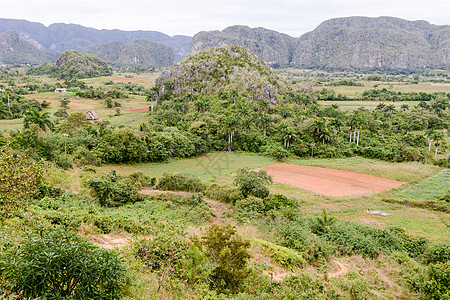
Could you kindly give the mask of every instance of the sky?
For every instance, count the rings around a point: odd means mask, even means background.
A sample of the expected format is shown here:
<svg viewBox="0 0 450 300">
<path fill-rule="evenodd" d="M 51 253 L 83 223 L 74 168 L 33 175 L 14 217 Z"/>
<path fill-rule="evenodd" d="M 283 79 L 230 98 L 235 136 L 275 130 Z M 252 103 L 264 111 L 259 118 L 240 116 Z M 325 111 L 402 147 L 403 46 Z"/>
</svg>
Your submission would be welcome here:
<svg viewBox="0 0 450 300">
<path fill-rule="evenodd" d="M 312 30 L 322 22 L 329 19 L 338 17 L 361 16 L 377 17 L 382 16 L 391 16 L 409 20 L 425 20 L 437 25 L 450 25 L 450 0 L 327 0 L 323 1 L 311 0 L 195 0 L 76 0 L 0 0 L 0 18 L 21 19 L 42 23 L 47 26 L 53 23 L 71 23 L 99 29 L 148 30 L 160 31 L 172 36 L 178 34 L 192 36 L 200 31 L 209 30 L 221 30 L 228 26 L 235 25 L 246 25 L 252 27 L 263 27 L 285 33 L 295 37 Z"/>
</svg>

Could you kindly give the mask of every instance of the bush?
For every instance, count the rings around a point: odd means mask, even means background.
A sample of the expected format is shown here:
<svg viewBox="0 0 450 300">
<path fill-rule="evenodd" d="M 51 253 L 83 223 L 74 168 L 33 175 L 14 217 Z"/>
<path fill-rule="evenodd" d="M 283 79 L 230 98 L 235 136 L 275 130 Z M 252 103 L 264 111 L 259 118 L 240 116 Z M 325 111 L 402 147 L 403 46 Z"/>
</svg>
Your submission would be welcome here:
<svg viewBox="0 0 450 300">
<path fill-rule="evenodd" d="M 286 268 L 292 269 L 293 268 L 301 268 L 307 265 L 306 261 L 301 254 L 291 249 L 285 247 L 279 246 L 269 242 L 262 240 L 256 240 L 256 242 L 262 246 L 272 260 L 274 262 Z"/>
<path fill-rule="evenodd" d="M 262 199 L 250 196 L 236 202 L 234 208 L 236 212 L 236 218 L 241 222 L 258 219 L 263 216 L 266 210 L 263 200 Z"/>
<path fill-rule="evenodd" d="M 289 153 L 282 145 L 276 144 L 270 144 L 272 145 L 267 145 L 262 147 L 262 151 L 264 154 L 265 155 L 276 160 L 281 161 L 289 157 Z"/>
<path fill-rule="evenodd" d="M 120 259 L 113 251 L 98 248 L 86 240 L 73 233 L 58 229 L 46 232 L 33 233 L 22 241 L 19 245 L 8 250 L 0 257 L 0 274 L 6 282 L 4 288 L 25 298 L 60 299 L 120 299 L 127 280 L 126 271 Z"/>
<path fill-rule="evenodd" d="M 234 180 L 234 185 L 238 187 L 242 193 L 245 198 L 246 198 L 250 195 L 260 198 L 266 198 L 269 194 L 269 189 L 267 188 L 267 184 L 272 183 L 272 179 L 265 170 L 261 170 L 257 172 L 255 171 L 248 171 L 244 169 L 240 169 L 237 174 Z"/>
<path fill-rule="evenodd" d="M 159 180 L 155 187 L 157 189 L 164 190 L 177 191 L 198 192 L 202 192 L 204 188 L 204 184 L 202 182 L 199 178 L 193 178 L 185 176 L 181 174 L 172 174 L 164 173 L 162 177 Z"/>
<path fill-rule="evenodd" d="M 144 196 L 138 193 L 138 188 L 133 184 L 129 184 L 117 182 L 109 177 L 105 176 L 98 178 L 91 178 L 85 183 L 94 191 L 94 196 L 98 199 L 101 206 L 106 206 L 110 207 L 123 205 L 129 203 L 134 203 L 138 201 L 142 201 L 144 198 Z"/>
<path fill-rule="evenodd" d="M 211 260 L 215 267 L 212 276 L 217 288 L 222 289 L 224 288 L 234 290 L 238 289 L 249 273 L 247 266 L 247 261 L 250 257 L 250 256 L 247 250 L 250 245 L 249 241 L 243 239 L 236 234 L 236 228 L 229 224 L 223 225 L 212 224 L 206 229 L 206 233 L 202 236 L 201 240 L 206 250 L 206 254 Z"/>
<path fill-rule="evenodd" d="M 207 188 L 204 194 L 208 197 L 224 203 L 234 204 L 238 201 L 244 198 L 240 190 L 235 188 L 231 188 L 224 186 L 220 186 L 214 183 Z"/>
<path fill-rule="evenodd" d="M 426 253 L 426 259 L 428 263 L 443 263 L 450 262 L 450 244 L 446 243 L 448 244 L 441 244 L 435 245 L 429 248 Z"/>
<path fill-rule="evenodd" d="M 275 210 L 279 210 L 285 208 L 297 210 L 298 208 L 298 204 L 296 200 L 292 199 L 290 199 L 284 195 L 280 194 L 276 194 L 271 196 L 264 198 L 264 203 L 266 211 Z"/>
</svg>

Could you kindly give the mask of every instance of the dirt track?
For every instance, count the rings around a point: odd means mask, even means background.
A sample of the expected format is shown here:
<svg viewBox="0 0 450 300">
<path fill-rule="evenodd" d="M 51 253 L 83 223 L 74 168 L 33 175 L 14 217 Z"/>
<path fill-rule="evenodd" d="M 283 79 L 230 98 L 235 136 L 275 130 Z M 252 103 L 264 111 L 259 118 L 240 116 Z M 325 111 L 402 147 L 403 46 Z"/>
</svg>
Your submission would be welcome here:
<svg viewBox="0 0 450 300">
<path fill-rule="evenodd" d="M 316 167 L 302 166 L 283 163 L 266 166 L 258 169 L 262 169 L 267 170 L 268 174 L 272 176 L 273 180 L 277 182 L 303 188 L 316 193 L 329 196 L 341 197 L 346 196 L 354 196 L 372 193 L 377 193 L 401 186 L 404 182 L 369 175 L 355 172 Z"/>
</svg>

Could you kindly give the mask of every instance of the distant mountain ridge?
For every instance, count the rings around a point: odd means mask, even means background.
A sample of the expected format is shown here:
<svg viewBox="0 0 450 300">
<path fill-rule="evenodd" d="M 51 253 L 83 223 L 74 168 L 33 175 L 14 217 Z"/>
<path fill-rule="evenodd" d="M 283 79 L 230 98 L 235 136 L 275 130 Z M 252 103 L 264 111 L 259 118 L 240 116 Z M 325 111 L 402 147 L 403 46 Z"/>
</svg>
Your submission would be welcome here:
<svg viewBox="0 0 450 300">
<path fill-rule="evenodd" d="M 296 47 L 297 39 L 285 34 L 263 28 L 251 28 L 247 26 L 236 25 L 228 27 L 221 31 L 211 31 L 207 32 L 203 31 L 195 35 L 191 41 L 190 54 L 193 54 L 210 47 L 220 47 L 226 45 L 238 45 L 246 48 L 272 66 L 286 66 L 290 64 L 292 60 L 292 56 Z"/>
<path fill-rule="evenodd" d="M 371 18 L 367 17 L 349 17 L 328 20 L 322 23 L 314 30 L 301 36 L 293 58 L 292 64 L 299 67 L 316 68 L 347 69 L 408 69 L 441 68 L 450 69 L 450 25 L 433 25 L 425 21 L 409 21 L 392 17 Z"/>
<path fill-rule="evenodd" d="M 18 35 L 6 34 L 0 44 L 0 63 L 37 63 L 53 60 L 62 51 L 72 49 L 94 53 L 113 64 L 129 64 L 142 63 L 147 65 L 164 66 L 170 65 L 170 55 L 166 48 L 149 43 L 160 43 L 172 48 L 175 61 L 208 48 L 229 45 L 238 45 L 246 48 L 272 66 L 292 66 L 306 68 L 328 69 L 387 70 L 437 68 L 450 70 L 450 25 L 433 25 L 425 21 L 409 21 L 392 17 L 348 17 L 327 20 L 311 31 L 298 38 L 264 28 L 253 28 L 238 25 L 228 27 L 221 31 L 201 31 L 192 38 L 187 36 L 169 36 L 161 32 L 147 31 L 99 30 L 78 25 L 57 23 L 47 27 L 39 23 L 22 20 L 0 19 L 0 33 L 12 30 L 18 31 Z M 137 45 L 136 40 L 146 40 Z M 106 50 L 105 44 L 112 48 Z"/>
<path fill-rule="evenodd" d="M 162 44 L 145 40 L 137 40 L 128 44 L 120 42 L 112 42 L 100 45 L 91 45 L 86 48 L 84 52 L 87 53 L 94 54 L 108 63 L 120 67 L 149 67 L 158 68 L 171 66 L 174 62 L 174 54 L 172 48 L 169 47 Z"/>
<path fill-rule="evenodd" d="M 96 29 L 74 24 L 55 23 L 47 27 L 40 23 L 23 20 L 9 19 L 0 19 L 0 33 L 12 30 L 17 31 L 23 39 L 33 44 L 39 49 L 45 49 L 59 53 L 69 49 L 73 49 L 82 52 L 91 44 L 102 44 L 119 41 L 123 43 L 130 43 L 140 39 L 161 43 L 170 47 L 174 50 L 175 58 L 178 60 L 188 55 L 191 37 L 179 35 L 172 37 L 163 33 L 155 31 L 132 31 Z"/>
<path fill-rule="evenodd" d="M 39 49 L 32 44 L 20 38 L 19 34 L 14 31 L 7 31 L 0 34 L 0 64 L 19 64 L 30 63 L 37 64 L 50 61 L 57 58 L 57 55 L 48 51 Z"/>
<path fill-rule="evenodd" d="M 328 20 L 320 24 L 316 29 L 303 35 L 299 38 L 294 38 L 284 34 L 262 28 L 250 28 L 246 26 L 233 26 L 220 31 L 199 32 L 192 38 L 190 54 L 195 53 L 207 48 L 233 44 L 245 47 L 271 65 L 290 66 L 309 68 L 332 69 L 413 69 L 436 68 L 450 69 L 450 25 L 433 25 L 425 21 L 409 21 L 392 17 L 381 17 L 377 18 L 363 17 L 348 17 Z"/>
</svg>

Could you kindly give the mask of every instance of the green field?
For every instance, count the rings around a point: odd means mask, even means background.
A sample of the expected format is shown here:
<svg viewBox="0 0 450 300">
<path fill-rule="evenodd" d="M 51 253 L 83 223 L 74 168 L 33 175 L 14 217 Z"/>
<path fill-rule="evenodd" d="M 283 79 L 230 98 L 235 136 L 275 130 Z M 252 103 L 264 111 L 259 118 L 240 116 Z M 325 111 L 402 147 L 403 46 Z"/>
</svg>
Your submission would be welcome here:
<svg viewBox="0 0 450 300">
<path fill-rule="evenodd" d="M 101 172 L 108 172 L 115 169 L 119 174 L 128 175 L 134 172 L 141 172 L 145 175 L 158 178 L 164 173 L 179 173 L 207 180 L 215 177 L 227 175 L 241 168 L 256 168 L 272 164 L 275 162 L 269 158 L 248 154 L 243 154 L 223 152 L 212 153 L 196 158 L 180 160 L 173 160 L 167 163 L 158 163 L 134 165 L 112 165 L 100 167 L 96 169 Z"/>
<path fill-rule="evenodd" d="M 444 169 L 437 174 L 407 189 L 396 195 L 396 197 L 403 199 L 426 200 L 436 200 L 436 198 L 445 194 L 450 190 L 450 169 Z"/>
</svg>

